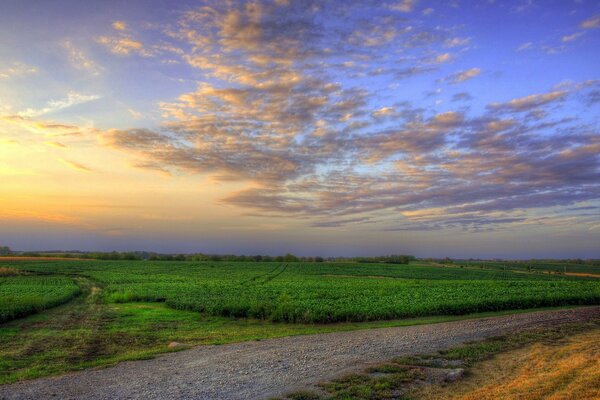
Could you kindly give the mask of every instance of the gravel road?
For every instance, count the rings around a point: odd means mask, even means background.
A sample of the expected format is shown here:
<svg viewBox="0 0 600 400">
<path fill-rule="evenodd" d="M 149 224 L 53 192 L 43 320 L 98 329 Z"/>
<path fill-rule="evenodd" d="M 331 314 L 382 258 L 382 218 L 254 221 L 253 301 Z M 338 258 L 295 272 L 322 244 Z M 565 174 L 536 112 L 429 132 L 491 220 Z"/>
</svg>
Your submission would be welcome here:
<svg viewBox="0 0 600 400">
<path fill-rule="evenodd" d="M 202 346 L 181 352 L 165 354 L 152 360 L 125 362 L 111 368 L 78 372 L 58 377 L 46 378 L 0 386 L 0 399 L 188 399 L 261 399 L 277 396 L 355 371 L 362 371 L 369 363 L 386 361 L 398 356 L 431 352 L 455 346 L 465 342 L 533 327 L 548 326 L 600 318 L 600 306 L 567 310 L 557 310 L 427 325 L 300 336 L 217 346 Z"/>
</svg>

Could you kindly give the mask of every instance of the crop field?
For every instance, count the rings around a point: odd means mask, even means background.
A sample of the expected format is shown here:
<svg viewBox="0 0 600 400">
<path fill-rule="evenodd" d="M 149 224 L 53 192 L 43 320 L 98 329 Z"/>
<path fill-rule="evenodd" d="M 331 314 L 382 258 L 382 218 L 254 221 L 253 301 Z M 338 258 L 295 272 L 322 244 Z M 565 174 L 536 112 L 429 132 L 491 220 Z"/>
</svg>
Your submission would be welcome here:
<svg viewBox="0 0 600 400">
<path fill-rule="evenodd" d="M 439 322 L 473 317 L 466 314 L 481 316 L 502 314 L 525 309 L 575 305 L 600 304 L 600 279 L 590 276 L 574 276 L 502 269 L 415 262 L 408 265 L 343 263 L 213 262 L 62 260 L 0 260 L 0 384 L 94 366 L 110 365 L 123 360 L 144 358 L 170 350 L 166 345 L 173 341 L 189 345 L 226 343 L 302 334 Z"/>
<path fill-rule="evenodd" d="M 30 278 L 33 285 L 50 288 L 67 287 L 69 276 L 83 276 L 93 280 L 103 291 L 103 300 L 108 303 L 147 302 L 162 302 L 174 309 L 196 311 L 207 315 L 243 318 L 254 318 L 280 322 L 318 323 L 380 320 L 435 315 L 452 315 L 501 310 L 579 304 L 595 304 L 600 302 L 600 281 L 594 278 L 516 273 L 503 270 L 482 270 L 420 265 L 403 265 L 312 263 L 255 263 L 188 262 L 74 261 L 44 261 L 40 262 L 9 263 L 11 267 L 34 273 L 57 274 L 51 279 L 24 275 L 18 278 L 22 285 Z M 28 292 L 23 286 L 23 296 Z"/>
<path fill-rule="evenodd" d="M 572 262 L 552 260 L 511 261 L 478 261 L 463 260 L 455 262 L 456 264 L 471 267 L 508 270 L 548 273 L 579 274 L 591 274 L 600 277 L 600 265 L 597 260 L 595 263 L 587 262 Z"/>
<path fill-rule="evenodd" d="M 61 276 L 45 276 L 29 275 L 14 273 L 12 269 L 5 268 L 0 270 L 0 323 L 49 308 L 65 302 L 73 298 L 81 291 L 72 279 Z"/>
</svg>

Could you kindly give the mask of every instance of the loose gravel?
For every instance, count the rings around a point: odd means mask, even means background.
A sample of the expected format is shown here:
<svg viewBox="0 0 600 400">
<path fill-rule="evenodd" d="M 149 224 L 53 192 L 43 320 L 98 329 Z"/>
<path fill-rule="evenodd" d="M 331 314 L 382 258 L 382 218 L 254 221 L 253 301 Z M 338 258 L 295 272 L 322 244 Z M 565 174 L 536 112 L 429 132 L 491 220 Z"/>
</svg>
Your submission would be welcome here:
<svg viewBox="0 0 600 400">
<path fill-rule="evenodd" d="M 58 377 L 46 378 L 0 386 L 0 399 L 170 399 L 264 399 L 311 387 L 321 381 L 327 381 L 348 373 L 363 371 L 369 364 L 381 362 L 400 356 L 428 353 L 449 348 L 467 342 L 525 329 L 600 319 L 600 306 L 565 310 L 556 310 L 426 325 L 300 336 L 216 346 L 202 346 L 180 352 L 166 354 L 150 360 L 125 362 L 114 367 L 97 370 L 87 370 Z"/>
</svg>

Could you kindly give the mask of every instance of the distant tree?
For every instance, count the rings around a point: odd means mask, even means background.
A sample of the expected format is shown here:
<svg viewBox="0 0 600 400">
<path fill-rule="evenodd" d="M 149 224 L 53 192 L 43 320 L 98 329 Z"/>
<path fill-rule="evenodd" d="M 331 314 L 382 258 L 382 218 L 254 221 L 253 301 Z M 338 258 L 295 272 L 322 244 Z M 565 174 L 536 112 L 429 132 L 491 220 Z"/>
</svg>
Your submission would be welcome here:
<svg viewBox="0 0 600 400">
<path fill-rule="evenodd" d="M 11 249 L 7 246 L 0 246 L 0 255 L 11 255 L 12 253 Z"/>
<path fill-rule="evenodd" d="M 294 262 L 298 261 L 298 258 L 295 256 L 289 253 L 284 256 L 284 261 L 287 262 Z"/>
<path fill-rule="evenodd" d="M 323 257 L 317 256 L 316 256 L 314 260 L 316 260 L 314 261 L 320 263 L 324 261 Z"/>
</svg>

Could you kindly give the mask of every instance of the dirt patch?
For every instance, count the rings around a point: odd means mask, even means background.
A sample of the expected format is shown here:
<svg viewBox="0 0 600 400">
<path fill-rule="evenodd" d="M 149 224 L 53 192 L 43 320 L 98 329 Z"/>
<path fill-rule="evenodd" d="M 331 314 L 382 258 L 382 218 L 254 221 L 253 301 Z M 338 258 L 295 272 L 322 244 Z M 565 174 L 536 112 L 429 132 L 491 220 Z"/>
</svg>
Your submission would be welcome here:
<svg viewBox="0 0 600 400">
<path fill-rule="evenodd" d="M 335 274 L 323 274 L 321 276 L 328 277 L 332 277 L 353 278 L 363 278 L 384 279 L 403 279 L 405 278 L 400 278 L 387 276 L 371 275 L 355 275 Z"/>
<path fill-rule="evenodd" d="M 600 274 L 584 273 L 565 273 L 565 275 L 570 276 L 589 277 L 600 278 Z"/>
<path fill-rule="evenodd" d="M 28 272 L 21 270 L 13 268 L 5 267 L 0 267 L 0 277 L 7 276 L 27 275 L 29 273 Z"/>
</svg>

